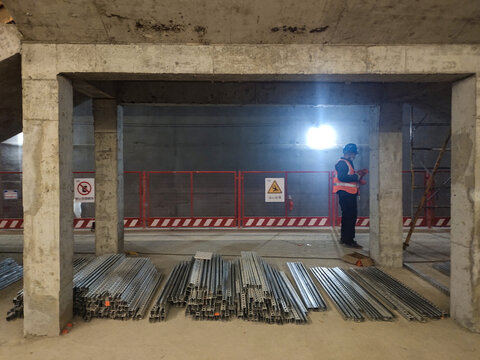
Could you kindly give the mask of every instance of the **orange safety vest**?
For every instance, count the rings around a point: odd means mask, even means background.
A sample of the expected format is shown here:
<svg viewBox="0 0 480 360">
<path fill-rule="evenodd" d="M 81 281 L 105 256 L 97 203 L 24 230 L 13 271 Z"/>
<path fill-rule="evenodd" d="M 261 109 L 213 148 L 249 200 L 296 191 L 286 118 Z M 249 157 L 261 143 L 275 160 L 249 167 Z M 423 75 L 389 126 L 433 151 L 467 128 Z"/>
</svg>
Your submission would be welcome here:
<svg viewBox="0 0 480 360">
<path fill-rule="evenodd" d="M 338 178 L 338 176 L 337 171 L 334 171 L 333 186 L 333 193 L 337 193 L 337 192 L 342 190 L 346 192 L 351 194 L 355 194 L 359 193 L 359 183 L 357 182 L 341 182 Z M 352 175 L 356 174 L 350 162 L 344 159 L 340 159 L 337 163 L 338 165 L 338 162 L 343 161 L 347 164 L 348 168 L 349 168 L 348 175 Z"/>
</svg>

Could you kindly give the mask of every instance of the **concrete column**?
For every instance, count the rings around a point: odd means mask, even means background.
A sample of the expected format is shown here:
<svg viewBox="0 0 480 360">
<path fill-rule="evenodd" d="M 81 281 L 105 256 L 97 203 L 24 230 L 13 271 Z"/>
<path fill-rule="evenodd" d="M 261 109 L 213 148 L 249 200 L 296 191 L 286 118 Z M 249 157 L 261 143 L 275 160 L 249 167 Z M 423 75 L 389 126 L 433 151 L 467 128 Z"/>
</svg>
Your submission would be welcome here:
<svg viewBox="0 0 480 360">
<path fill-rule="evenodd" d="M 452 136 L 451 145 L 452 149 L 451 160 L 451 261 L 451 316 L 463 326 L 475 332 L 480 332 L 480 80 L 477 75 L 453 84 L 452 93 Z"/>
<path fill-rule="evenodd" d="M 402 219 L 403 215 L 402 202 L 402 105 L 397 103 L 381 104 L 371 124 L 370 133 L 370 171 L 369 177 L 370 191 L 370 254 L 377 264 L 383 266 L 402 267 L 402 240 Z"/>
<path fill-rule="evenodd" d="M 72 296 L 73 218 L 73 182 L 72 169 L 73 137 L 72 119 L 73 105 L 73 91 L 70 81 L 59 76 L 56 80 L 23 80 L 23 131 L 24 135 L 23 156 L 23 191 L 24 227 L 24 336 L 57 336 L 66 323 L 72 318 L 73 305 Z"/>
<path fill-rule="evenodd" d="M 94 99 L 93 108 L 95 135 L 95 189 L 96 255 L 123 252 L 124 242 L 124 211 L 123 146 L 123 112 L 114 99 Z"/>
</svg>

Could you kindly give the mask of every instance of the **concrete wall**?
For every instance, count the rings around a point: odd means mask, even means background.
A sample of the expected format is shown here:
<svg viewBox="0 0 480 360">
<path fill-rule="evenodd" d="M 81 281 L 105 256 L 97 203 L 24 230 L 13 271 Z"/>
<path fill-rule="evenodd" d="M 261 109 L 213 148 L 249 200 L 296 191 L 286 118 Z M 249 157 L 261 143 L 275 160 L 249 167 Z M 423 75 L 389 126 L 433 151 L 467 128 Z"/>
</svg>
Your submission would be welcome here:
<svg viewBox="0 0 480 360">
<path fill-rule="evenodd" d="M 357 168 L 369 167 L 368 138 L 368 123 L 371 118 L 371 106 L 292 106 L 288 105 L 266 106 L 126 106 L 124 110 L 125 142 L 124 147 L 125 171 L 186 171 L 193 170 L 216 171 L 273 171 L 277 170 L 330 171 L 341 153 L 341 145 L 351 141 L 359 144 L 361 152 L 355 162 Z M 328 213 L 328 192 L 320 189 L 328 187 L 326 176 L 289 177 L 292 184 L 289 191 L 294 198 L 294 210 L 290 215 L 315 215 Z M 94 171 L 94 138 L 92 106 L 89 100 L 74 109 L 74 171 Z M 162 179 L 159 175 L 151 177 L 152 199 L 165 198 L 165 193 L 174 190 L 178 195 L 169 206 L 152 206 L 152 216 L 190 216 L 189 188 L 183 189 L 178 180 L 175 186 L 165 175 Z M 410 107 L 413 106 L 413 123 L 448 123 L 450 119 L 426 106 L 415 104 L 403 106 L 403 169 L 409 170 L 409 133 Z M 305 137 L 308 127 L 327 122 L 337 130 L 339 147 L 327 150 L 313 150 L 307 147 Z M 217 191 L 217 214 L 230 215 L 233 209 L 230 180 L 205 176 L 195 181 L 205 189 L 213 184 Z M 246 210 L 249 215 L 283 214 L 285 210 L 282 206 L 267 207 L 262 201 L 255 201 L 264 195 L 254 190 L 259 186 L 254 174 L 245 182 L 251 189 L 246 199 Z M 125 216 L 139 217 L 138 174 L 126 174 L 125 179 Z M 449 127 L 418 127 L 415 139 L 415 147 L 441 147 L 440 140 Z M 0 144 L 0 171 L 19 171 L 21 166 L 21 148 L 13 145 Z M 416 168 L 433 167 L 437 151 L 415 151 L 414 163 Z M 21 202 L 0 200 L 2 212 L 15 217 L 21 217 Z M 410 215 L 410 177 L 407 173 L 403 176 L 404 192 L 404 215 Z M 360 199 L 360 216 L 369 216 L 368 187 L 363 187 Z M 449 206 L 449 188 L 441 191 L 436 198 L 437 205 Z M 82 217 L 94 217 L 94 204 L 82 204 Z M 195 214 L 215 215 L 197 201 L 195 205 Z M 449 216 L 449 208 L 438 208 L 435 214 Z M 423 190 L 419 189 L 414 191 L 414 204 L 418 203 Z M 423 173 L 415 177 L 417 186 L 423 185 Z M 438 175 L 439 183 L 448 180 L 449 173 Z M 442 163 L 445 168 L 450 166 L 449 152 Z M 13 176 L 14 183 L 1 185 L 5 188 L 19 183 L 18 177 Z M 74 177 L 94 177 L 85 172 Z M 161 204 L 160 199 L 152 204 Z"/>
<path fill-rule="evenodd" d="M 345 143 L 352 142 L 359 144 L 361 152 L 356 161 L 357 168 L 368 167 L 368 124 L 371 113 L 371 106 L 333 106 L 329 107 L 295 106 L 127 106 L 124 110 L 124 154 L 126 171 L 300 171 L 332 171 Z M 151 216 L 190 216 L 189 179 L 164 175 L 153 175 L 149 178 L 152 199 Z M 234 202 L 232 196 L 233 186 L 230 178 L 219 175 L 205 175 L 195 180 L 196 188 L 195 215 L 232 215 Z M 291 186 L 289 191 L 296 205 L 290 215 L 328 215 L 328 175 L 307 176 L 290 177 Z M 75 132 L 74 157 L 75 171 L 94 171 L 93 154 L 93 122 L 90 102 L 76 108 L 75 117 Z M 309 128 L 324 123 L 329 124 L 337 130 L 339 144 L 335 149 L 313 150 L 306 146 L 306 134 Z M 263 188 L 256 183 L 255 175 L 250 175 L 246 182 L 247 191 L 246 196 L 247 213 L 251 215 L 284 214 L 284 205 L 266 209 L 263 201 L 255 201 L 263 195 Z M 125 180 L 125 216 L 138 216 L 138 175 L 127 174 Z M 207 189 L 216 191 L 216 214 L 212 213 L 212 202 L 202 208 L 200 198 L 209 196 Z M 366 188 L 360 201 L 360 214 L 368 215 L 368 189 Z M 93 216 L 93 205 L 83 204 L 83 216 Z M 166 197 L 170 199 L 168 207 L 165 203 Z M 88 173 L 75 176 L 89 177 Z"/>
</svg>

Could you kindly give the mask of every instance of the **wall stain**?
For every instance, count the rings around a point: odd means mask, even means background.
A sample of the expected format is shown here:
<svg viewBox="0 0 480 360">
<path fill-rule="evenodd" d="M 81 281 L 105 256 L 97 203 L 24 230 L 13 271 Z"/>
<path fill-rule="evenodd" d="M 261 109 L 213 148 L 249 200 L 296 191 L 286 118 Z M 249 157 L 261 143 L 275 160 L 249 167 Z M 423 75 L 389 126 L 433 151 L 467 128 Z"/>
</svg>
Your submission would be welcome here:
<svg viewBox="0 0 480 360">
<path fill-rule="evenodd" d="M 200 35 L 200 36 L 204 36 L 205 35 L 207 30 L 206 27 L 198 25 L 197 24 L 194 28 L 194 31 Z"/>
<path fill-rule="evenodd" d="M 329 27 L 329 25 L 325 25 L 327 26 L 322 26 L 315 28 L 312 29 L 308 32 L 313 33 L 320 33 L 326 31 Z"/>
<path fill-rule="evenodd" d="M 136 21 L 135 25 L 136 29 L 146 31 L 168 32 L 179 33 L 185 31 L 185 26 L 182 24 L 178 24 L 173 22 L 173 20 L 169 20 L 168 24 L 148 22 L 149 21 L 141 20 L 141 19 Z"/>
<path fill-rule="evenodd" d="M 273 27 L 269 30 L 274 33 L 277 32 L 287 32 L 295 34 L 303 34 L 307 32 L 312 33 L 320 33 L 326 31 L 329 27 L 329 25 L 313 28 L 309 30 L 307 28 L 305 25 L 282 25 L 284 26 Z"/>
</svg>

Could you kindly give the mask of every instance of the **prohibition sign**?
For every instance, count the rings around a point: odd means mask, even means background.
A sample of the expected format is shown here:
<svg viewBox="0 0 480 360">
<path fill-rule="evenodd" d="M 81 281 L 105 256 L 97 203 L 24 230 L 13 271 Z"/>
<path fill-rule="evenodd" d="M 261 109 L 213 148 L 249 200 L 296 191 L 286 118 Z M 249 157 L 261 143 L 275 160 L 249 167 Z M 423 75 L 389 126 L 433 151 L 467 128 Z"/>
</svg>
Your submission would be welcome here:
<svg viewBox="0 0 480 360">
<path fill-rule="evenodd" d="M 90 194 L 92 190 L 92 187 L 90 183 L 88 182 L 82 181 L 84 182 L 80 182 L 77 186 L 77 190 L 80 195 L 85 196 Z"/>
</svg>

